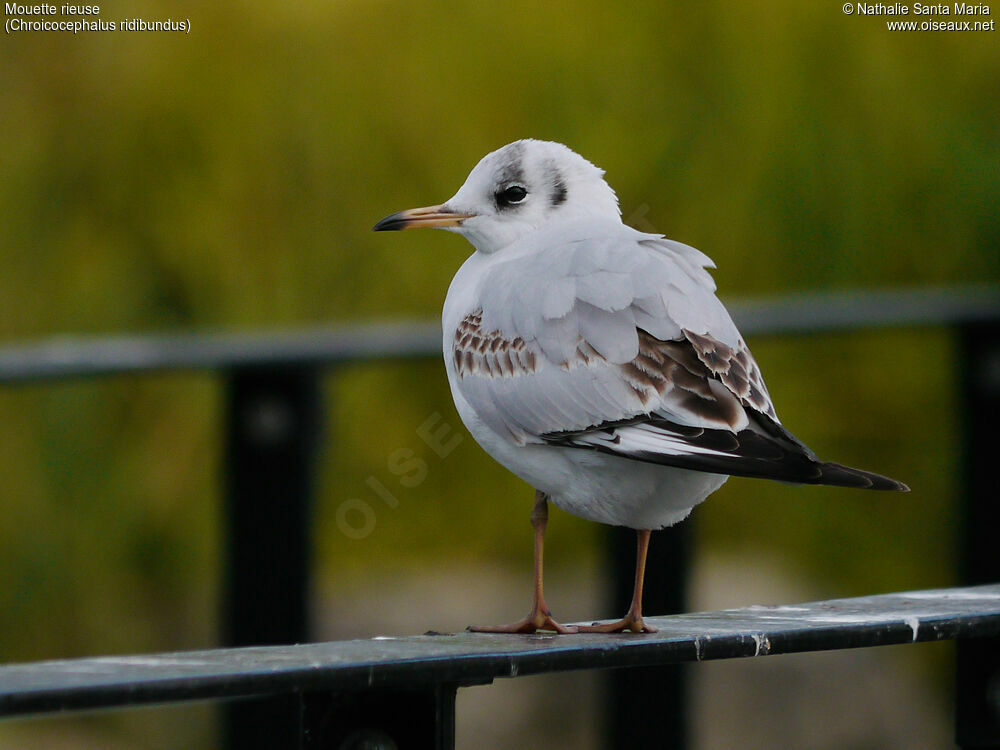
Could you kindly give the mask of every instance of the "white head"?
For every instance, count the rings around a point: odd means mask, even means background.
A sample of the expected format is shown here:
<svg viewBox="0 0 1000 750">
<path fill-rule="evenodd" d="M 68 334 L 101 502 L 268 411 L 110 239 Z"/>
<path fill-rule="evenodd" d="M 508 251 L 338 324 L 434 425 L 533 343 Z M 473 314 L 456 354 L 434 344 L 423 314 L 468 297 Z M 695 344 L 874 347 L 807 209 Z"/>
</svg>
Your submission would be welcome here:
<svg viewBox="0 0 1000 750">
<path fill-rule="evenodd" d="M 603 178 L 603 171 L 562 144 L 527 139 L 513 142 L 489 154 L 478 163 L 457 193 L 442 205 L 403 211 L 385 218 L 374 227 L 375 231 L 428 227 L 444 228 L 462 234 L 481 252 L 489 254 L 498 251 L 548 222 L 587 217 L 601 217 L 621 221 L 616 195 Z"/>
</svg>

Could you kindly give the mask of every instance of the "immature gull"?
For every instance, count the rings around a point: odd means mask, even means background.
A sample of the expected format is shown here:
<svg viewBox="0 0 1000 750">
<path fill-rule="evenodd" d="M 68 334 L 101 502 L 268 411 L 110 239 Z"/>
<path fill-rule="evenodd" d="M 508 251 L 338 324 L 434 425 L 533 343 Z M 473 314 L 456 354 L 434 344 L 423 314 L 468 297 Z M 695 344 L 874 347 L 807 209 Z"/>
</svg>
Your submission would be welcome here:
<svg viewBox="0 0 1000 750">
<path fill-rule="evenodd" d="M 904 484 L 877 474 L 823 461 L 780 424 L 757 364 L 715 291 L 711 259 L 692 247 L 623 225 L 616 195 L 603 178 L 604 172 L 562 144 L 520 139 L 484 157 L 453 197 L 441 205 L 398 212 L 377 223 L 375 231 L 437 226 L 463 235 L 477 249 L 453 278 L 443 309 L 445 366 L 455 404 L 466 427 L 489 455 L 537 489 L 531 519 L 535 534 L 534 598 L 530 615 L 510 625 L 469 628 L 489 632 L 651 632 L 641 613 L 644 566 L 651 531 L 678 523 L 731 475 L 881 490 L 908 490 Z M 637 529 L 637 562 L 633 598 L 625 618 L 610 624 L 563 626 L 552 618 L 542 591 L 543 540 L 549 499 L 563 510 L 590 520 Z"/>
</svg>

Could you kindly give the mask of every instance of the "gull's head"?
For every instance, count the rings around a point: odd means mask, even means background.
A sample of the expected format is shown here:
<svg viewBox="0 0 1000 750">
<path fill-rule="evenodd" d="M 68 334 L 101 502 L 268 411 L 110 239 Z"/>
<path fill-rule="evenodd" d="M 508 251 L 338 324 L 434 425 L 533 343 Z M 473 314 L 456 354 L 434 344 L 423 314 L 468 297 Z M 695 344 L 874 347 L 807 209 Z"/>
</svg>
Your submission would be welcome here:
<svg viewBox="0 0 1000 750">
<path fill-rule="evenodd" d="M 550 222 L 579 218 L 607 218 L 621 221 L 616 195 L 603 178 L 603 171 L 562 144 L 528 139 L 513 142 L 485 156 L 475 167 L 457 193 L 443 204 L 399 212 L 385 218 L 374 227 L 375 231 L 430 227 L 442 228 L 462 234 L 481 252 L 494 253 Z"/>
</svg>

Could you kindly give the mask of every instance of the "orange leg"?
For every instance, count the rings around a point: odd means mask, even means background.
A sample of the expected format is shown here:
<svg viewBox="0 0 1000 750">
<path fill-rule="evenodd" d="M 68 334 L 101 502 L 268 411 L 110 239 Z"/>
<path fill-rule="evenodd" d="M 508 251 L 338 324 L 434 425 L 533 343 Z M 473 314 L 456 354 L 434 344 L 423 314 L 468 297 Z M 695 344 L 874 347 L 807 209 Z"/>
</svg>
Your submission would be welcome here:
<svg viewBox="0 0 1000 750">
<path fill-rule="evenodd" d="M 600 624 L 596 623 L 589 626 L 579 626 L 577 632 L 586 633 L 619 633 L 627 630 L 636 633 L 654 633 L 658 629 L 643 622 L 641 613 L 645 564 L 651 532 L 650 530 L 637 530 L 637 544 L 636 569 L 633 596 L 631 604 L 627 613 L 623 619 L 612 623 Z"/>
<path fill-rule="evenodd" d="M 553 619 L 544 599 L 543 592 L 543 558 L 544 536 L 547 520 L 547 496 L 536 489 L 535 502 L 531 515 L 531 523 L 534 530 L 534 588 L 532 609 L 526 618 L 510 624 L 497 626 L 470 626 L 466 629 L 473 632 L 500 633 L 533 633 L 539 630 L 550 630 L 563 634 L 576 633 L 576 628 L 561 625 Z"/>
</svg>

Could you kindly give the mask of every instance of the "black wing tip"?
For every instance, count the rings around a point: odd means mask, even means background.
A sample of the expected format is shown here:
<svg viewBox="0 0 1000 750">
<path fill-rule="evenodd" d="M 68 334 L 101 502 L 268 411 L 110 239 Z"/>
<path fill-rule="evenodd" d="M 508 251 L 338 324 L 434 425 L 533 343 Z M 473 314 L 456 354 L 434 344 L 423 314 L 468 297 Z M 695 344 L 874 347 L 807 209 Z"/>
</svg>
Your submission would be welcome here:
<svg viewBox="0 0 1000 750">
<path fill-rule="evenodd" d="M 724 475 L 769 479 L 797 484 L 824 485 L 873 490 L 909 492 L 907 484 L 882 475 L 831 462 L 820 462 L 807 447 L 778 424 L 773 436 L 766 436 L 749 429 L 736 433 L 727 430 L 686 427 L 657 417 L 644 416 L 613 423 L 608 423 L 577 432 L 550 433 L 541 436 L 546 443 L 577 449 L 589 449 L 626 459 Z M 710 450 L 688 453 L 658 452 L 650 450 L 624 450 L 616 432 L 617 428 L 626 428 L 639 423 L 648 424 L 688 441 L 691 445 Z M 593 432 L 608 432 L 611 436 L 606 441 L 594 442 L 577 439 Z"/>
<path fill-rule="evenodd" d="M 892 478 L 839 464 L 829 462 L 821 464 L 821 473 L 816 483 L 835 486 L 840 486 L 885 491 L 910 492 L 909 486 Z"/>
</svg>

